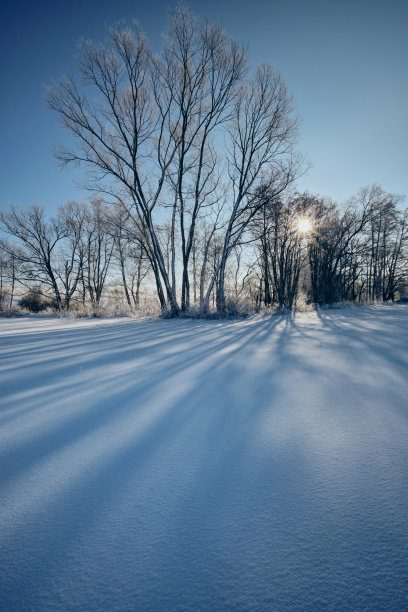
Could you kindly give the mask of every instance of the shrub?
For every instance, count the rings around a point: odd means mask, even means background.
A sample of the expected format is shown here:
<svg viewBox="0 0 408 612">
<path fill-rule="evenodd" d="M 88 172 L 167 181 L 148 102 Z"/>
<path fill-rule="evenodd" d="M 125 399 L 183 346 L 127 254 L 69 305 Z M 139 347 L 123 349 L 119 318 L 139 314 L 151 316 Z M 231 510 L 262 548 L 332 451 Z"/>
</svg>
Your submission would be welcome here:
<svg viewBox="0 0 408 612">
<path fill-rule="evenodd" d="M 32 288 L 20 299 L 19 304 L 20 308 L 26 309 L 30 312 L 34 313 L 38 313 L 43 311 L 50 307 L 54 307 L 50 300 L 45 300 L 40 289 L 38 288 Z"/>
</svg>

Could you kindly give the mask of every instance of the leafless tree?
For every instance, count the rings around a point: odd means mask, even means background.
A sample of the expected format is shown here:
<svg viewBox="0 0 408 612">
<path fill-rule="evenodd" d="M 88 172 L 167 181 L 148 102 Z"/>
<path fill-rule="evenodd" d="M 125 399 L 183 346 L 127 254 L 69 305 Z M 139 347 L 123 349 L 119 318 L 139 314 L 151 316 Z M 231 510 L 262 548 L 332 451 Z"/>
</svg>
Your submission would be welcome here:
<svg viewBox="0 0 408 612">
<path fill-rule="evenodd" d="M 0 212 L 0 228 L 13 238 L 19 241 L 20 245 L 18 249 L 10 248 L 5 241 L 4 247 L 8 253 L 20 267 L 19 281 L 29 285 L 36 282 L 52 292 L 57 308 L 62 308 L 62 301 L 56 268 L 57 246 L 66 236 L 66 228 L 59 225 L 56 219 L 46 220 L 44 211 L 42 207 L 35 205 L 26 210 L 12 207 L 9 213 Z"/>
<path fill-rule="evenodd" d="M 399 265 L 404 254 L 404 248 L 407 242 L 407 211 L 403 211 L 398 208 L 402 198 L 394 195 L 385 193 L 381 188 L 376 186 L 376 198 L 371 208 L 369 222 L 366 229 L 367 240 L 365 252 L 366 274 L 366 288 L 368 300 L 393 300 L 400 281 L 399 274 Z"/>
<path fill-rule="evenodd" d="M 63 306 L 67 311 L 70 307 L 72 299 L 84 274 L 85 246 L 85 234 L 88 217 L 88 208 L 86 204 L 72 201 L 67 203 L 58 210 L 56 222 L 64 233 L 64 240 L 60 243 L 55 268 L 55 275 L 61 288 L 61 298 Z"/>
<path fill-rule="evenodd" d="M 146 255 L 146 253 L 141 243 L 139 243 L 131 249 L 130 253 L 129 266 L 130 289 L 134 305 L 137 308 L 140 304 L 140 294 L 142 282 L 145 280 L 151 270 L 151 266 Z"/>
<path fill-rule="evenodd" d="M 128 211 L 119 202 L 107 216 L 107 230 L 113 240 L 114 245 L 113 256 L 119 265 L 124 293 L 128 306 L 132 305 L 128 284 L 126 270 L 126 264 L 129 256 L 130 242 L 129 235 L 131 230 L 129 226 L 130 219 Z"/>
<path fill-rule="evenodd" d="M 262 196 L 261 191 L 267 189 L 271 197 L 278 198 L 298 176 L 302 166 L 300 158 L 296 157 L 293 152 L 297 131 L 297 123 L 292 102 L 282 78 L 268 66 L 262 66 L 257 72 L 254 78 L 242 87 L 229 128 L 231 143 L 228 158 L 228 171 L 231 197 L 230 214 L 224 237 L 222 252 L 218 273 L 217 309 L 221 314 L 225 314 L 225 270 L 228 258 L 232 250 L 239 242 L 250 221 L 262 206 Z"/>
<path fill-rule="evenodd" d="M 114 242 L 112 237 L 108 230 L 108 213 L 104 201 L 99 198 L 95 198 L 91 203 L 91 207 L 88 213 L 85 226 L 84 239 L 85 250 L 83 270 L 84 272 L 84 282 L 86 289 L 89 293 L 90 300 L 93 307 L 99 306 L 110 265 L 114 246 Z"/>
<path fill-rule="evenodd" d="M 0 310 L 8 307 L 12 308 L 16 285 L 19 274 L 17 256 L 17 247 L 14 242 L 11 244 L 4 240 L 0 241 Z"/>
<path fill-rule="evenodd" d="M 140 300 L 140 290 L 142 282 L 152 269 L 148 254 L 150 251 L 147 242 L 146 232 L 140 231 L 126 208 L 122 202 L 117 202 L 108 215 L 108 222 L 107 229 L 114 242 L 114 249 L 113 254 L 116 260 L 119 265 L 122 283 L 125 295 L 126 301 L 129 307 L 135 306 L 139 306 Z"/>
<path fill-rule="evenodd" d="M 210 198 L 216 187 L 218 180 L 216 169 L 220 159 L 219 152 L 214 144 L 214 135 L 218 134 L 218 128 L 230 119 L 234 103 L 239 91 L 239 86 L 246 69 L 244 53 L 219 27 L 204 23 L 184 7 L 180 7 L 171 17 L 170 32 L 162 57 L 154 61 L 156 78 L 161 91 L 171 92 L 178 128 L 173 134 L 173 140 L 177 147 L 176 154 L 169 169 L 169 176 L 174 192 L 173 212 L 179 215 L 182 258 L 182 310 L 188 309 L 190 300 L 189 261 L 193 247 L 196 225 L 200 210 L 204 203 L 208 206 Z"/>
<path fill-rule="evenodd" d="M 225 270 L 227 259 L 254 212 L 253 206 L 256 190 L 262 177 L 280 194 L 296 175 L 292 152 L 296 126 L 291 101 L 281 77 L 265 66 L 258 71 L 254 80 L 247 82 L 245 53 L 218 27 L 204 23 L 180 5 L 172 15 L 163 53 L 153 58 L 146 38 L 139 28 L 118 27 L 109 30 L 109 42 L 103 46 L 87 42 L 80 45 L 79 78 L 65 78 L 47 92 L 48 105 L 58 113 L 63 125 L 76 139 L 79 148 L 59 149 L 58 156 L 62 163 L 84 163 L 90 170 L 89 180 L 95 179 L 95 189 L 121 198 L 129 212 L 146 231 L 145 247 L 149 255 L 162 308 L 168 307 L 175 316 L 180 310 L 175 289 L 175 225 L 178 217 L 181 243 L 181 309 L 188 309 L 190 300 L 189 265 L 198 221 L 203 207 L 212 206 L 214 192 L 221 181 L 230 183 L 231 212 L 217 276 L 219 311 L 223 311 Z M 165 209 L 172 209 L 172 264 L 167 267 L 158 229 Z M 229 135 L 228 152 L 223 146 L 222 130 Z"/>
<path fill-rule="evenodd" d="M 310 265 L 312 301 L 319 304 L 332 303 L 346 298 L 345 281 L 349 275 L 344 273 L 354 265 L 356 245 L 369 221 L 372 209 L 377 200 L 378 194 L 377 189 L 374 187 L 361 190 L 358 195 L 350 200 L 342 210 L 333 204 L 321 207 L 319 220 L 316 224 L 314 235 L 309 244 L 309 261 Z"/>
</svg>

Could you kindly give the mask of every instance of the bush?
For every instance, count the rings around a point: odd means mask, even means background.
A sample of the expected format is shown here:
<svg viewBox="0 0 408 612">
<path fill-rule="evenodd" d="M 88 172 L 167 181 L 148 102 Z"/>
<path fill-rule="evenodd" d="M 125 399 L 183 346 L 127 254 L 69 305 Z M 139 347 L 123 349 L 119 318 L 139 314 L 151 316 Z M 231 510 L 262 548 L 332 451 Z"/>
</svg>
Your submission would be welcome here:
<svg viewBox="0 0 408 612">
<path fill-rule="evenodd" d="M 213 309 L 205 310 L 201 309 L 198 304 L 191 305 L 187 312 L 180 312 L 180 318 L 195 319 L 214 319 L 231 318 L 231 319 L 248 317 L 254 312 L 248 300 L 247 299 L 233 298 L 228 298 L 226 301 L 226 312 L 224 317 L 221 316 L 218 311 Z M 173 318 L 170 310 L 160 314 L 161 318 Z"/>
<path fill-rule="evenodd" d="M 54 306 L 52 302 L 45 300 L 39 288 L 32 288 L 20 299 L 19 304 L 20 308 L 25 309 L 32 313 L 38 313 L 43 311 L 50 307 Z"/>
<path fill-rule="evenodd" d="M 136 307 L 134 306 L 130 307 L 121 300 L 110 299 L 110 295 L 108 298 L 103 298 L 98 306 L 93 306 L 89 303 L 84 304 L 73 302 L 68 310 L 60 310 L 59 316 L 73 319 L 82 318 L 90 318 L 133 317 L 133 318 L 154 317 L 160 315 L 160 309 L 158 305 L 158 301 L 153 299 Z"/>
<path fill-rule="evenodd" d="M 0 312 L 0 317 L 21 317 L 25 316 L 26 313 L 20 308 L 18 308 L 14 306 L 10 307 L 6 307 L 1 309 Z"/>
</svg>

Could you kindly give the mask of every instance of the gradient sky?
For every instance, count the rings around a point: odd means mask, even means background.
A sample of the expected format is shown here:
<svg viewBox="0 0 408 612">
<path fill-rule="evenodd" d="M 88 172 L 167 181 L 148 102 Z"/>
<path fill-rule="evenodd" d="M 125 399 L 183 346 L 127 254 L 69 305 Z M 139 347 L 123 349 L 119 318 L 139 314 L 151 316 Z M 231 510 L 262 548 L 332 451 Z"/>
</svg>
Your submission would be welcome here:
<svg viewBox="0 0 408 612">
<path fill-rule="evenodd" d="M 338 201 L 345 200 L 363 186 L 375 182 L 390 192 L 408 195 L 408 0 L 325 0 L 208 0 L 204 2 L 190 0 L 189 5 L 204 17 L 219 23 L 237 40 L 248 44 L 251 66 L 270 62 L 282 73 L 302 118 L 299 147 L 313 165 L 308 175 L 299 182 L 299 189 L 329 196 Z M 176 4 L 165 0 L 93 0 L 9 1 L 2 10 L 1 61 L 2 86 L 1 103 L 1 145 L 0 152 L 1 186 L 0 208 L 4 210 L 12 203 L 23 206 L 38 202 L 51 212 L 70 199 L 86 199 L 87 195 L 74 184 L 84 173 L 80 170 L 59 170 L 50 148 L 66 139 L 56 117 L 43 103 L 42 88 L 74 68 L 75 43 L 81 37 L 102 40 L 105 35 L 105 26 L 123 18 L 137 17 L 147 33 L 155 50 L 160 48 L 160 35 L 165 26 L 168 8 Z"/>
</svg>

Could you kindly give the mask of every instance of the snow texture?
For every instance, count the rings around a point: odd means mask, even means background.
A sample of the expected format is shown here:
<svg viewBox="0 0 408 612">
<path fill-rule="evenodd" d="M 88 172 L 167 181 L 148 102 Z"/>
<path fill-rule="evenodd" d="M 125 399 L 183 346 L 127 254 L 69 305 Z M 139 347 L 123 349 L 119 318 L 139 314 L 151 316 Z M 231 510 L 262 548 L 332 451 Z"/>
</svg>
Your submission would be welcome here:
<svg viewBox="0 0 408 612">
<path fill-rule="evenodd" d="M 408 306 L 380 306 L 225 322 L 180 320 L 69 320 L 36 318 L 0 320 L 1 394 L 0 427 L 0 610 L 151 610 L 396 610 L 408 609 L 408 392 Z"/>
</svg>

